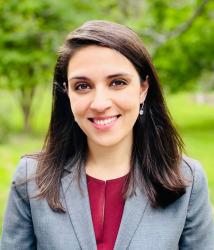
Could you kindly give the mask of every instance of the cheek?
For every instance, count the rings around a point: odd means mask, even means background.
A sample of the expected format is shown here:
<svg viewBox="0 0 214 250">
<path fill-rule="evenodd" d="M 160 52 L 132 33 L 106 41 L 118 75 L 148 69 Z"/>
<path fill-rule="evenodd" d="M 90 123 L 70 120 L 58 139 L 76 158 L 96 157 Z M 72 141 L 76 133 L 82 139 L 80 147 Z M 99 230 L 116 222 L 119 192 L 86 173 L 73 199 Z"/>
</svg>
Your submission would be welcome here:
<svg viewBox="0 0 214 250">
<path fill-rule="evenodd" d="M 78 98 L 79 99 L 74 98 L 70 98 L 70 104 L 72 112 L 76 118 L 79 116 L 83 115 L 87 107 L 87 104 L 85 100 L 81 100 Z"/>
<path fill-rule="evenodd" d="M 135 95 L 137 94 L 135 93 L 130 92 L 124 95 L 120 96 L 117 97 L 118 104 L 121 108 L 122 109 L 125 111 L 136 112 L 140 109 L 140 102 L 139 95 Z"/>
</svg>

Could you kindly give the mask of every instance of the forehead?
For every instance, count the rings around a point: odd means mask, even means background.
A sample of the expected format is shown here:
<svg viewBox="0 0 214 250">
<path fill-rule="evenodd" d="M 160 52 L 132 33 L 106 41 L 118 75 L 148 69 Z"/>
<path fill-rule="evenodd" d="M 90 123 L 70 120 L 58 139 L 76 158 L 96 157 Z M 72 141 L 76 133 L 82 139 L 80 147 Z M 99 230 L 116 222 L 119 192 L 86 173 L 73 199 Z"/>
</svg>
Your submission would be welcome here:
<svg viewBox="0 0 214 250">
<path fill-rule="evenodd" d="M 68 79 L 74 75 L 79 74 L 88 74 L 93 73 L 100 74 L 98 73 L 107 74 L 115 74 L 119 72 L 119 71 L 131 74 L 138 74 L 133 64 L 123 55 L 117 51 L 109 48 L 93 45 L 91 45 L 86 47 L 82 48 L 75 53 L 71 58 L 68 65 Z"/>
</svg>

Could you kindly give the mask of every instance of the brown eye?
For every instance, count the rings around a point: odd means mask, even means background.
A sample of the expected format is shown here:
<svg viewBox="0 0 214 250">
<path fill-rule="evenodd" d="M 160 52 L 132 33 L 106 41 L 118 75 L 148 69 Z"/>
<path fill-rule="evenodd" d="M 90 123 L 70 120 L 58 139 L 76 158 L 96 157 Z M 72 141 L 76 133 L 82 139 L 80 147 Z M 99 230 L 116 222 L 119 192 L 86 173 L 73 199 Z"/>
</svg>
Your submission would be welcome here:
<svg viewBox="0 0 214 250">
<path fill-rule="evenodd" d="M 125 80 L 121 80 L 119 79 L 117 80 L 113 80 L 111 84 L 111 86 L 115 88 L 119 88 L 123 87 L 127 85 L 127 82 Z"/>
<path fill-rule="evenodd" d="M 79 83 L 75 86 L 75 90 L 80 91 L 82 91 L 90 89 L 90 88 L 89 84 L 85 83 Z"/>
</svg>

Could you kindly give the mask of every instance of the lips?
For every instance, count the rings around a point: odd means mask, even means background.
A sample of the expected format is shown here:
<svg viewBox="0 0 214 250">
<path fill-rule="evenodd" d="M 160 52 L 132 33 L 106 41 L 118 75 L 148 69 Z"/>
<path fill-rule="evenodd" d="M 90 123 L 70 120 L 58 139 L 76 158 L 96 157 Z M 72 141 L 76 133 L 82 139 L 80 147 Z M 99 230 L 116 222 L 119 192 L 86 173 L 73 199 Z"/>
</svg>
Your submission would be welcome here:
<svg viewBox="0 0 214 250">
<path fill-rule="evenodd" d="M 90 121 L 97 125 L 101 125 L 101 126 L 103 125 L 105 125 L 103 126 L 108 125 L 112 123 L 118 119 L 121 115 L 117 115 L 113 116 L 99 117 L 97 117 L 89 118 Z"/>
</svg>

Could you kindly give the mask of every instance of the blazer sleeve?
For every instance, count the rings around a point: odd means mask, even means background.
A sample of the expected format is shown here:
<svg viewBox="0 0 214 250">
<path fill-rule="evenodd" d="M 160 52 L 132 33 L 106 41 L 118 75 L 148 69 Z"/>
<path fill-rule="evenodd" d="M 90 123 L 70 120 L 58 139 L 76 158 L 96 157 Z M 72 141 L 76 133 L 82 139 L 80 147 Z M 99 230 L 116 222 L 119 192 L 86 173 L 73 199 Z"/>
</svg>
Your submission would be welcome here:
<svg viewBox="0 0 214 250">
<path fill-rule="evenodd" d="M 30 207 L 27 189 L 27 185 L 26 181 L 27 175 L 27 163 L 26 158 L 22 158 L 17 168 L 11 187 L 7 206 L 6 211 L 4 218 L 2 235 L 1 246 L 1 250 L 30 250 L 28 249 L 35 250 L 36 248 L 36 242 L 34 233 Z"/>
<path fill-rule="evenodd" d="M 214 250 L 214 226 L 213 221 L 212 210 L 209 199 L 208 190 L 207 179 L 201 166 L 198 162 L 194 161 L 192 169 L 193 175 L 193 180 L 191 194 L 189 202 L 189 205 L 187 213 L 186 221 L 180 240 L 179 245 L 179 249 L 184 250 L 203 250 L 201 249 L 208 250 Z"/>
</svg>

